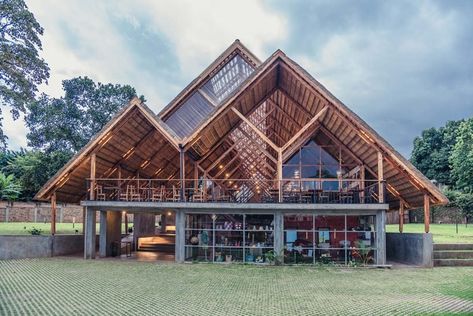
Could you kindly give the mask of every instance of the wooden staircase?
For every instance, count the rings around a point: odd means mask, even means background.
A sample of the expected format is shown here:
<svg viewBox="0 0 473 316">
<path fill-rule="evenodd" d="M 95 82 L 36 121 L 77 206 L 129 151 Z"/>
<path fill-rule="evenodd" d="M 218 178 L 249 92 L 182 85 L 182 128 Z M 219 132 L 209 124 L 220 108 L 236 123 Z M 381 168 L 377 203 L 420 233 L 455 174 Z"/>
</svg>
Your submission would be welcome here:
<svg viewBox="0 0 473 316">
<path fill-rule="evenodd" d="M 139 242 L 139 246 L 138 251 L 160 252 L 167 253 L 175 253 L 175 235 L 161 235 L 159 236 L 143 238 L 143 240 Z"/>
<path fill-rule="evenodd" d="M 434 258 L 434 266 L 473 266 L 473 244 L 434 244 L 434 250 L 433 254 Z"/>
</svg>

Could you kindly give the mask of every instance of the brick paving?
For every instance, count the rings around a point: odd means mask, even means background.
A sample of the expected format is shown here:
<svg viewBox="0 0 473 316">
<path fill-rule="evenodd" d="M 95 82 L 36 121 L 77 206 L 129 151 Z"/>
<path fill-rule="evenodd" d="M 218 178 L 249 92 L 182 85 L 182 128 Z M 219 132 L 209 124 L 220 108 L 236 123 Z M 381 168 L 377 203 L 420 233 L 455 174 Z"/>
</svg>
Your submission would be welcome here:
<svg viewBox="0 0 473 316">
<path fill-rule="evenodd" d="M 272 315 L 405 315 L 456 314 L 473 315 L 473 268 L 446 268 L 424 269 L 407 268 L 387 270 L 302 267 L 277 267 L 241 265 L 178 264 L 111 260 L 87 261 L 75 258 L 53 258 L 49 259 L 31 259 L 0 261 L 0 315 Z"/>
</svg>

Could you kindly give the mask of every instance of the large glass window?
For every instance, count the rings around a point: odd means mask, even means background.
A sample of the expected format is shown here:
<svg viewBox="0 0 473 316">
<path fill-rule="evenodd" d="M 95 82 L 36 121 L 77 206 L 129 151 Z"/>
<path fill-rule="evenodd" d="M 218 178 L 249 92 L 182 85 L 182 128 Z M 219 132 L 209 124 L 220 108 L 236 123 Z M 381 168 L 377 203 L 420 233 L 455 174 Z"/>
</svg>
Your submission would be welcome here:
<svg viewBox="0 0 473 316">
<path fill-rule="evenodd" d="M 284 214 L 284 238 L 285 248 L 284 259 L 285 263 L 299 264 L 304 263 L 332 263 L 347 264 L 351 262 L 362 264 L 371 264 L 375 263 L 376 246 L 375 231 L 375 215 L 369 215 L 364 216 L 340 215 L 291 214 L 290 214 Z"/>
<path fill-rule="evenodd" d="M 270 214 L 189 214 L 186 218 L 186 261 L 193 261 L 224 262 L 237 262 L 260 263 L 266 262 L 266 252 L 274 250 L 274 216 Z"/>
</svg>

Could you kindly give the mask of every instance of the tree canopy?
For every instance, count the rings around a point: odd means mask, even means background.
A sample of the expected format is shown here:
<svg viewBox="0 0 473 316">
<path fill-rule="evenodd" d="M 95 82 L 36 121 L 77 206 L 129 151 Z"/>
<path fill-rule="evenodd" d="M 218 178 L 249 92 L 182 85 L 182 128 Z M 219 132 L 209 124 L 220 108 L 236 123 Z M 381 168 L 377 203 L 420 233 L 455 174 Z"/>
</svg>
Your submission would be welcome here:
<svg viewBox="0 0 473 316">
<path fill-rule="evenodd" d="M 473 118 L 470 118 L 459 125 L 457 138 L 449 159 L 452 170 L 452 177 L 456 188 L 468 192 L 473 193 Z"/>
<path fill-rule="evenodd" d="M 123 106 L 127 104 L 130 99 L 136 95 L 135 89 L 129 85 L 109 84 L 96 83 L 87 77 L 79 77 L 63 81 L 64 97 L 58 98 L 53 98 L 43 94 L 37 100 L 28 106 L 28 113 L 25 118 L 26 124 L 29 129 L 27 136 L 28 145 L 36 149 L 52 152 L 57 150 L 66 151 L 74 153 L 81 149 Z"/>
<path fill-rule="evenodd" d="M 20 114 L 25 112 L 27 104 L 33 100 L 39 84 L 46 82 L 49 77 L 49 68 L 44 59 L 39 57 L 39 52 L 42 48 L 40 37 L 43 33 L 43 29 L 29 10 L 23 0 L 2 0 L 0 3 L 0 102 L 4 105 L 9 106 L 14 119 L 18 118 Z M 0 123 L 0 144 L 5 148 L 7 138 L 2 129 Z"/>
<path fill-rule="evenodd" d="M 435 180 L 442 184 L 451 185 L 455 182 L 452 177 L 452 168 L 450 164 L 450 154 L 457 141 L 459 127 L 462 121 L 448 121 L 445 126 L 438 129 L 434 128 L 430 128 L 423 131 L 420 137 L 416 137 L 414 140 L 414 145 L 411 157 L 411 162 L 425 175 L 431 180 Z"/>
</svg>

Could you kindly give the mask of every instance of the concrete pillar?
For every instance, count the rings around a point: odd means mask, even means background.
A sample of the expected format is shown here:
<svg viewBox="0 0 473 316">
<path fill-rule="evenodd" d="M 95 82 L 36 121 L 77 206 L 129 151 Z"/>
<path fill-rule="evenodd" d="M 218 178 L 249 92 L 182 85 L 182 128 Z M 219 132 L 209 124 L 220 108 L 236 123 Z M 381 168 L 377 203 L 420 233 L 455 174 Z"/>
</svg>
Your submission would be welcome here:
<svg viewBox="0 0 473 316">
<path fill-rule="evenodd" d="M 5 222 L 9 223 L 7 222 L 9 222 L 9 217 L 10 207 L 8 201 L 7 204 L 5 208 Z"/>
<path fill-rule="evenodd" d="M 35 203 L 34 212 L 34 220 L 35 224 L 37 221 L 38 209 L 38 205 L 39 204 Z"/>
<path fill-rule="evenodd" d="M 278 212 L 274 214 L 274 250 L 276 257 L 278 257 L 283 254 L 284 246 L 284 215 L 282 212 Z"/>
<path fill-rule="evenodd" d="M 185 212 L 182 210 L 177 210 L 175 214 L 176 218 L 175 223 L 176 230 L 175 245 L 175 261 L 179 263 L 180 263 L 184 262 L 185 258 Z"/>
<path fill-rule="evenodd" d="M 95 259 L 96 245 L 96 210 L 85 207 L 86 211 L 85 227 L 84 246 L 84 259 Z"/>
<path fill-rule="evenodd" d="M 376 216 L 376 245 L 377 249 L 376 256 L 376 264 L 378 265 L 382 265 L 386 264 L 386 235 L 385 226 L 386 218 L 386 214 L 385 210 L 378 210 Z"/>
<path fill-rule="evenodd" d="M 112 250 L 111 246 L 113 242 L 118 242 L 120 248 L 121 234 L 121 211 L 100 211 L 100 226 L 99 253 L 100 257 L 107 257 L 112 255 Z"/>
</svg>

